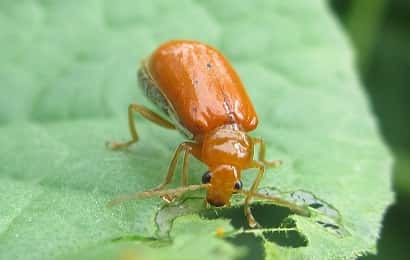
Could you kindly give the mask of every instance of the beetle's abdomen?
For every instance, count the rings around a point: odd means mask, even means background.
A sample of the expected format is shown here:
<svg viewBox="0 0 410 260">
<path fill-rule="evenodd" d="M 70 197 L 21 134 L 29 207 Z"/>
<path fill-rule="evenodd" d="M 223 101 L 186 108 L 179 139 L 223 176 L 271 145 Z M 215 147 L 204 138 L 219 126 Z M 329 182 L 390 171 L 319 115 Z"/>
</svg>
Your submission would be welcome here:
<svg viewBox="0 0 410 260">
<path fill-rule="evenodd" d="M 221 53 L 209 46 L 198 42 L 188 41 L 171 41 L 159 47 L 152 55 L 148 61 L 147 67 L 150 75 L 160 90 L 173 108 L 181 124 L 194 135 L 202 135 L 220 126 L 227 124 L 237 124 L 241 130 L 250 131 L 257 127 L 257 117 L 252 104 L 237 74 Z"/>
</svg>

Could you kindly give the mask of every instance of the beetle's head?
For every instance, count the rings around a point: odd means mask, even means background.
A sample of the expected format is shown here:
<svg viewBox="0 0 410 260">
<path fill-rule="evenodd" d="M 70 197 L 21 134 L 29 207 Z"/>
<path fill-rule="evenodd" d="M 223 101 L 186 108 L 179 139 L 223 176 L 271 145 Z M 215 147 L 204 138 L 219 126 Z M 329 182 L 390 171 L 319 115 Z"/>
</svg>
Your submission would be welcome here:
<svg viewBox="0 0 410 260">
<path fill-rule="evenodd" d="M 202 177 L 202 184 L 209 184 L 207 190 L 207 196 L 206 198 L 207 202 L 214 206 L 219 207 L 229 204 L 229 201 L 233 193 L 237 191 L 242 189 L 242 183 L 240 179 L 240 175 L 236 167 L 229 165 L 219 165 L 219 166 L 204 173 Z"/>
</svg>

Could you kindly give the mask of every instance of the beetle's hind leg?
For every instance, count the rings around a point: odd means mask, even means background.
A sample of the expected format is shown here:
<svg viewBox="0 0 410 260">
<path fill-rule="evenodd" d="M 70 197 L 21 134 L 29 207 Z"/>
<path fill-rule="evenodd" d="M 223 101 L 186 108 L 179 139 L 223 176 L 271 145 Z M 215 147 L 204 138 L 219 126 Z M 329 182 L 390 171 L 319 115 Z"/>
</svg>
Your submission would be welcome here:
<svg viewBox="0 0 410 260">
<path fill-rule="evenodd" d="M 145 118 L 156 124 L 169 129 L 176 129 L 174 125 L 170 122 L 163 118 L 161 116 L 145 107 L 137 104 L 130 104 L 128 108 L 128 118 L 129 128 L 131 136 L 131 140 L 124 142 L 107 142 L 106 145 L 112 149 L 118 149 L 125 148 L 137 142 L 139 138 L 136 128 L 135 124 L 134 113 L 138 113 Z"/>
<path fill-rule="evenodd" d="M 279 160 L 266 160 L 265 156 L 266 154 L 266 146 L 264 140 L 261 138 L 252 138 L 253 143 L 254 145 L 259 144 L 259 148 L 258 161 L 262 163 L 267 167 L 276 167 L 281 165 L 283 161 Z"/>
</svg>

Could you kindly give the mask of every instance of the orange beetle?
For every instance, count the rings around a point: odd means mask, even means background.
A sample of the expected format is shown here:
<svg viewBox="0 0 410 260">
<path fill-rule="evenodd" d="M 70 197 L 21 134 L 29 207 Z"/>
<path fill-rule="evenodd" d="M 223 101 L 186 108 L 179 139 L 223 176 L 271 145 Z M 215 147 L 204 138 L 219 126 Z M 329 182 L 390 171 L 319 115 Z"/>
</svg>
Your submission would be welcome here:
<svg viewBox="0 0 410 260">
<path fill-rule="evenodd" d="M 139 85 L 150 100 L 163 111 L 167 119 L 140 105 L 132 104 L 128 107 L 129 126 L 132 139 L 124 143 L 110 142 L 109 146 L 113 149 L 124 148 L 138 141 L 138 135 L 135 127 L 133 114 L 137 112 L 147 119 L 165 128 L 180 130 L 191 141 L 180 143 L 172 159 L 164 182 L 154 189 L 129 196 L 123 196 L 112 202 L 114 204 L 129 199 L 146 197 L 158 195 L 169 201 L 186 191 L 203 188 L 207 190 L 207 202 L 214 206 L 221 206 L 228 205 L 232 194 L 237 192 L 245 194 L 244 210 L 250 226 L 254 228 L 257 224 L 249 208 L 249 204 L 252 197 L 260 197 L 269 199 L 280 205 L 289 207 L 295 210 L 299 210 L 297 206 L 275 197 L 271 197 L 256 193 L 257 188 L 265 172 L 265 167 L 279 165 L 280 161 L 265 161 L 265 144 L 262 138 L 251 138 L 247 133 L 257 128 L 258 120 L 255 110 L 238 75 L 231 65 L 219 51 L 208 45 L 196 41 L 180 40 L 174 40 L 161 45 L 149 58 L 143 61 L 138 72 Z M 202 185 L 188 185 L 187 181 L 188 167 L 188 161 L 190 154 L 207 165 L 209 170 L 202 177 Z M 183 152 L 182 187 L 178 189 L 162 190 L 170 182 L 174 174 L 178 158 Z M 257 168 L 259 172 L 249 191 L 242 191 L 241 171 L 249 168 Z M 258 160 L 254 159 L 254 145 L 259 145 Z"/>
</svg>

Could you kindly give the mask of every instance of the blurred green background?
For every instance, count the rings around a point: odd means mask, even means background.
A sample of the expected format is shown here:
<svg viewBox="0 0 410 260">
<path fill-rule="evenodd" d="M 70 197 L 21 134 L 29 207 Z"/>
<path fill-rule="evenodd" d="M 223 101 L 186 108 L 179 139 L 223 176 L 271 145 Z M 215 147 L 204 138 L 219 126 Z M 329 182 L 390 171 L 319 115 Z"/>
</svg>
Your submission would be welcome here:
<svg viewBox="0 0 410 260">
<path fill-rule="evenodd" d="M 361 259 L 408 259 L 408 247 L 410 235 L 410 226 L 406 223 L 410 216 L 410 123 L 409 117 L 410 107 L 410 11 L 410 0 L 330 0 L 331 6 L 339 18 L 356 49 L 357 59 L 357 65 L 361 73 L 362 80 L 370 97 L 373 109 L 378 118 L 380 127 L 386 141 L 396 158 L 394 171 L 395 177 L 396 203 L 387 212 L 383 225 L 384 225 L 378 247 L 379 254 L 375 256 L 366 256 Z"/>
</svg>

